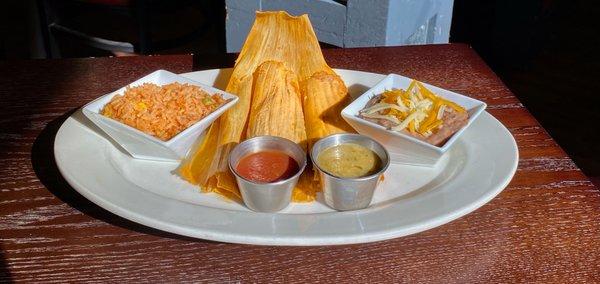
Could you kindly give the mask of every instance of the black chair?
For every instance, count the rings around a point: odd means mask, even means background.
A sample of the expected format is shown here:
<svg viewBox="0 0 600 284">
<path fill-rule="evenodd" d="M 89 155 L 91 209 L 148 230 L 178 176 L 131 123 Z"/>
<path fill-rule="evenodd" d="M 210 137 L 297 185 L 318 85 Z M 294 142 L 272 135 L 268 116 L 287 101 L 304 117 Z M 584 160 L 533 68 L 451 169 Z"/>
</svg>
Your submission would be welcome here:
<svg viewBox="0 0 600 284">
<path fill-rule="evenodd" d="M 46 54 L 50 58 L 61 58 L 61 48 L 73 44 L 81 44 L 99 50 L 116 54 L 151 54 L 164 50 L 182 46 L 199 39 L 211 29 L 217 30 L 219 52 L 225 50 L 224 27 L 225 6 L 223 1 L 165 0 L 74 0 L 67 1 L 52 0 L 37 0 L 40 21 Z M 170 31 L 164 31 L 165 24 L 171 26 Z"/>
</svg>

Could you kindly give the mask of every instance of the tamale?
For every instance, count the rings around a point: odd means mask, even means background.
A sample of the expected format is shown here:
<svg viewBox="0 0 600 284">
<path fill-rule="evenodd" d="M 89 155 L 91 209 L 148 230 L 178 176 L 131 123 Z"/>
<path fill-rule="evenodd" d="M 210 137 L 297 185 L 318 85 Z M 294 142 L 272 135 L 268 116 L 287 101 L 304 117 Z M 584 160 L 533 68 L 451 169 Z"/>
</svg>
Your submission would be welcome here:
<svg viewBox="0 0 600 284">
<path fill-rule="evenodd" d="M 228 155 L 232 148 L 245 138 L 245 134 L 254 135 L 265 134 L 271 130 L 258 133 L 265 125 L 260 126 L 256 121 L 260 121 L 251 110 L 254 104 L 256 92 L 251 91 L 258 82 L 254 76 L 256 69 L 266 61 L 279 61 L 294 73 L 300 83 L 301 97 L 307 136 L 313 140 L 329 134 L 351 130 L 340 116 L 339 111 L 335 114 L 333 109 L 340 109 L 345 99 L 346 88 L 341 80 L 325 62 L 318 42 L 307 15 L 293 17 L 282 11 L 277 12 L 257 12 L 256 19 L 236 61 L 235 66 L 226 90 L 239 96 L 239 102 L 212 125 L 205 138 L 198 148 L 190 152 L 179 168 L 180 175 L 189 182 L 201 185 L 203 191 L 211 191 L 230 197 L 239 198 L 239 192 L 227 164 Z M 310 178 L 301 178 L 293 197 L 293 201 L 313 201 L 318 189 Z M 257 126 L 248 132 L 245 127 L 251 122 Z M 272 112 L 269 116 L 284 115 L 284 110 L 278 113 Z M 301 133 L 299 126 L 293 126 L 293 132 Z M 277 121 L 286 119 L 272 117 Z M 314 103 L 318 106 L 308 106 Z"/>
<path fill-rule="evenodd" d="M 338 75 L 324 72 L 317 72 L 309 78 L 302 82 L 301 91 L 303 98 L 303 105 L 309 150 L 315 142 L 321 138 L 332 134 L 348 132 L 354 132 L 351 126 L 344 121 L 340 114 L 342 109 L 350 102 L 346 86 Z M 313 201 L 316 197 L 316 192 L 321 190 L 318 186 L 318 173 L 313 169 L 312 175 L 308 169 L 301 178 L 293 194 L 294 201 L 299 202 L 306 202 Z"/>
<path fill-rule="evenodd" d="M 234 178 L 228 168 L 228 154 L 241 139 L 245 131 L 245 125 L 250 108 L 252 85 L 252 77 L 245 77 L 242 81 L 230 79 L 227 90 L 238 95 L 239 99 L 237 104 L 224 113 L 221 117 L 212 124 L 206 136 L 196 149 L 191 150 L 178 169 L 180 176 L 191 183 L 201 185 L 202 191 L 218 193 L 230 199 L 242 200 Z"/>
<path fill-rule="evenodd" d="M 310 168 L 310 166 L 307 166 L 306 170 L 302 173 L 299 179 L 297 184 L 292 193 L 292 202 L 302 203 L 311 202 L 316 200 L 316 195 L 321 189 L 318 180 L 314 180 L 313 172 Z"/>
<path fill-rule="evenodd" d="M 353 132 L 352 127 L 344 121 L 340 114 L 342 109 L 349 103 L 350 99 L 347 93 L 347 89 L 340 77 L 335 74 L 329 74 L 325 72 L 317 72 L 309 78 L 302 82 L 301 91 L 303 98 L 303 105 L 309 148 L 319 139 L 332 134 L 348 132 Z"/>
<path fill-rule="evenodd" d="M 253 93 L 246 138 L 249 138 L 262 135 L 268 135 L 286 138 L 299 144 L 302 148 L 306 150 L 306 134 L 299 88 L 297 79 L 295 73 L 285 67 L 283 63 L 272 61 L 265 61 L 256 70 L 254 76 Z"/>
<path fill-rule="evenodd" d="M 255 21 L 238 56 L 231 79 L 238 78 L 252 75 L 257 67 L 265 61 L 269 60 L 282 62 L 289 68 L 297 74 L 300 83 L 317 72 L 325 72 L 331 74 L 335 74 L 325 61 L 316 36 L 307 14 L 295 17 L 283 11 L 273 11 L 271 12 L 257 12 Z"/>
</svg>

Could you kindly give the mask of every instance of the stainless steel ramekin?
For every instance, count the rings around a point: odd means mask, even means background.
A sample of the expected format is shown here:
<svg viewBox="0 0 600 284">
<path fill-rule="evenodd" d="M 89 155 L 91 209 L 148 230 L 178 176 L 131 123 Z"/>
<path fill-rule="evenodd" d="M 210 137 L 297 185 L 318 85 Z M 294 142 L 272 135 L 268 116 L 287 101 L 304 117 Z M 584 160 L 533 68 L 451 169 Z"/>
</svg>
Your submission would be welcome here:
<svg viewBox="0 0 600 284">
<path fill-rule="evenodd" d="M 387 150 L 379 143 L 372 139 L 366 136 L 357 134 L 334 134 L 321 139 L 314 144 L 310 154 L 315 168 L 318 169 L 321 187 L 322 187 L 326 204 L 334 209 L 342 211 L 362 209 L 368 207 L 371 202 L 373 195 L 381 176 L 389 166 L 390 160 Z M 335 176 L 325 171 L 318 165 L 317 160 L 318 155 L 324 150 L 330 147 L 345 143 L 352 143 L 361 145 L 371 150 L 377 154 L 381 160 L 381 167 L 376 173 L 366 176 L 358 178 L 343 178 Z"/>
<path fill-rule="evenodd" d="M 259 136 L 244 141 L 236 146 L 231 152 L 229 158 L 229 166 L 232 173 L 234 174 L 244 202 L 249 209 L 260 212 L 277 212 L 289 205 L 293 189 L 297 183 L 300 175 L 304 170 L 307 163 L 306 154 L 300 146 L 292 141 L 284 138 L 272 136 Z M 242 177 L 237 173 L 236 168 L 240 160 L 247 155 L 262 151 L 280 151 L 290 156 L 298 163 L 299 171 L 294 175 L 287 179 L 270 183 L 259 183 L 248 180 Z"/>
</svg>

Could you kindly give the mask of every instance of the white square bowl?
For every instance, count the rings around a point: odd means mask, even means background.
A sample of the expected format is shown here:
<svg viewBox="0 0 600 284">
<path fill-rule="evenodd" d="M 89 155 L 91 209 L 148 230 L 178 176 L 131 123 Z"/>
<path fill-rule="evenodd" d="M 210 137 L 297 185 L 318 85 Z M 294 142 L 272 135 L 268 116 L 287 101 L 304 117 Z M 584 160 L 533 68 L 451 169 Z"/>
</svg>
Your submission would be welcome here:
<svg viewBox="0 0 600 284">
<path fill-rule="evenodd" d="M 176 82 L 183 84 L 189 84 L 199 87 L 211 95 L 216 93 L 221 94 L 224 99 L 229 101 L 202 119 L 192 125 L 167 141 L 164 141 L 120 122 L 104 116 L 99 113 L 102 109 L 114 96 L 124 94 L 126 87 L 120 89 L 100 97 L 84 106 L 82 110 L 85 116 L 100 128 L 111 138 L 126 150 L 132 157 L 140 159 L 160 161 L 177 161 L 183 158 L 196 140 L 215 120 L 228 109 L 238 102 L 238 97 L 229 93 L 223 91 L 200 83 L 164 70 L 158 70 L 128 85 L 130 87 L 138 86 L 147 83 L 152 83 L 160 86 Z"/>
<path fill-rule="evenodd" d="M 460 136 L 472 123 L 487 106 L 484 102 L 437 87 L 423 83 L 427 88 L 437 95 L 459 104 L 467 110 L 469 114 L 469 119 L 467 125 L 462 128 L 453 135 L 443 146 L 439 147 L 420 140 L 404 133 L 389 130 L 382 126 L 373 122 L 363 119 L 359 117 L 359 111 L 363 109 L 371 98 L 387 90 L 396 89 L 407 89 L 413 79 L 395 74 L 391 74 L 363 94 L 342 110 L 342 117 L 359 133 L 370 137 L 383 144 L 390 154 L 391 162 L 398 164 L 406 164 L 433 167 L 436 163 L 452 146 Z"/>
</svg>

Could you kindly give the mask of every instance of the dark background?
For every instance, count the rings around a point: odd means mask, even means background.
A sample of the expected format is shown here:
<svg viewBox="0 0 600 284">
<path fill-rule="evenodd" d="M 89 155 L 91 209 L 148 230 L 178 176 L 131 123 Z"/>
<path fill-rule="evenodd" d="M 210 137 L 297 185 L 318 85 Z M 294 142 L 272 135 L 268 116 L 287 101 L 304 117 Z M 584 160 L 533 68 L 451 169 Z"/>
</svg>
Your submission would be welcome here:
<svg viewBox="0 0 600 284">
<path fill-rule="evenodd" d="M 469 43 L 502 79 L 583 171 L 596 182 L 600 176 L 600 112 L 598 91 L 600 87 L 599 54 L 600 39 L 597 30 L 600 1 L 516 0 L 483 1 L 479 0 L 455 0 L 450 42 Z M 57 19 L 63 25 L 76 28 L 90 35 L 134 43 L 135 53 L 152 54 L 194 53 L 200 62 L 209 62 L 212 57 L 224 55 L 224 1 L 194 1 L 190 0 L 154 1 L 97 0 L 93 1 L 2 1 L 0 11 L 0 61 L 53 57 L 79 57 L 125 55 L 93 48 L 67 34 L 55 33 L 53 47 L 44 45 L 49 23 Z"/>
<path fill-rule="evenodd" d="M 566 150 L 580 168 L 598 184 L 600 173 L 600 98 L 599 93 L 600 85 L 599 70 L 600 66 L 598 20 L 600 13 L 600 2 L 579 0 L 567 1 L 519 1 L 515 0 L 485 1 L 464 0 L 455 2 L 451 36 L 451 42 L 468 42 L 485 60 L 559 144 L 562 148 Z"/>
</svg>

